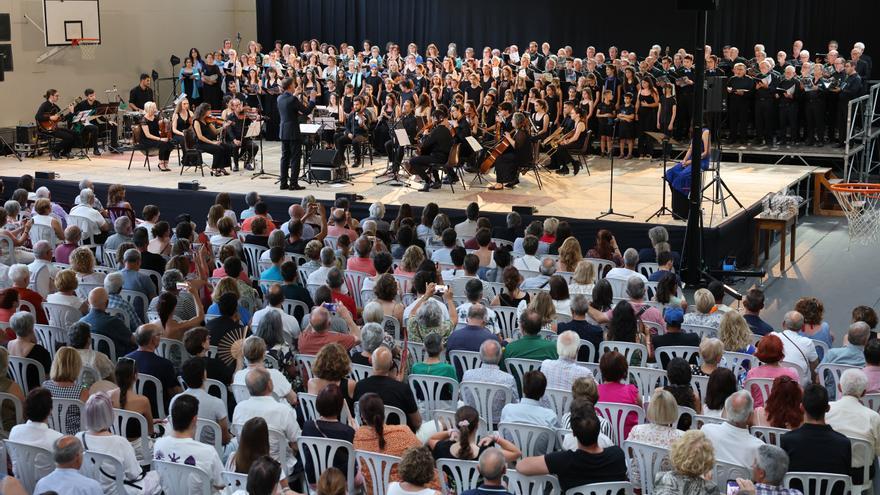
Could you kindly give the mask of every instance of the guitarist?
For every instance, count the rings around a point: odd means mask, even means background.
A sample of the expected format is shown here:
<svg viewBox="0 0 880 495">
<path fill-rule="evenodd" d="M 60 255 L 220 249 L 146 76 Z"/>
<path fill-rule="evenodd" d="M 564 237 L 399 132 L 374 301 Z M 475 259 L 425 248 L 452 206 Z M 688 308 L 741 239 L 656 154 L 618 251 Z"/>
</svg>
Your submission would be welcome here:
<svg viewBox="0 0 880 495">
<path fill-rule="evenodd" d="M 86 144 L 93 143 L 93 153 L 96 157 L 101 155 L 98 145 L 98 138 L 101 134 L 109 131 L 111 142 L 111 148 L 115 150 L 118 149 L 118 138 L 115 123 L 111 122 L 106 123 L 95 121 L 96 117 L 90 114 L 88 122 L 83 125 L 81 137 Z M 75 114 L 88 110 L 96 110 L 100 104 L 97 100 L 95 91 L 88 87 L 84 92 L 85 99 L 75 106 L 73 112 Z"/>
<path fill-rule="evenodd" d="M 71 150 L 74 145 L 77 135 L 70 130 L 65 128 L 59 128 L 58 125 L 64 118 L 62 111 L 57 104 L 60 95 L 56 89 L 50 89 L 44 95 L 45 101 L 39 107 L 35 115 L 35 119 L 38 125 L 42 128 L 42 132 L 56 139 L 56 143 L 51 151 L 53 158 L 58 159 L 62 156 L 67 158 L 71 158 Z M 74 109 L 72 103 L 67 109 L 68 113 Z"/>
<path fill-rule="evenodd" d="M 438 167 L 446 165 L 453 142 L 453 134 L 449 127 L 445 108 L 441 107 L 434 110 L 432 114 L 434 125 L 429 135 L 423 140 L 419 149 L 421 154 L 410 159 L 411 172 L 423 178 L 424 184 L 419 192 L 427 192 L 431 189 L 439 189 L 441 185 L 439 176 Z M 431 176 L 427 173 L 431 170 Z"/>
</svg>

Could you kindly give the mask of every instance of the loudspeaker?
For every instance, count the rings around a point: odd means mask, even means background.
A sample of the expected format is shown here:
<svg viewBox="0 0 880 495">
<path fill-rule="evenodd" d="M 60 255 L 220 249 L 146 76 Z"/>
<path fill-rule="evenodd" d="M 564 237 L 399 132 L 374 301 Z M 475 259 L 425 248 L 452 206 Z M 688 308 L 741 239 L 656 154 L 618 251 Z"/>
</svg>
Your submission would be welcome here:
<svg viewBox="0 0 880 495">
<path fill-rule="evenodd" d="M 689 10 L 712 11 L 716 10 L 718 0 L 676 0 L 676 9 L 681 10 Z"/>
<path fill-rule="evenodd" d="M 194 190 L 196 191 L 204 188 L 199 185 L 198 181 L 192 181 L 188 182 L 178 182 L 178 190 Z"/>
<path fill-rule="evenodd" d="M 725 104 L 724 93 L 725 83 L 727 78 L 723 76 L 707 77 L 706 80 L 705 107 L 705 112 L 723 112 Z"/>
<path fill-rule="evenodd" d="M 342 198 L 347 199 L 349 202 L 351 204 L 364 199 L 364 196 L 353 193 L 349 193 L 339 192 L 335 194 L 334 200 L 337 201 Z"/>
<path fill-rule="evenodd" d="M 37 179 L 45 179 L 52 180 L 56 179 L 57 176 L 58 175 L 54 172 L 35 171 L 34 176 Z"/>
<path fill-rule="evenodd" d="M 342 165 L 343 159 L 342 155 L 336 149 L 329 149 L 325 150 L 316 150 L 311 153 L 310 158 L 310 164 L 312 167 L 325 168 L 336 168 Z"/>
<path fill-rule="evenodd" d="M 530 216 L 537 212 L 537 208 L 530 206 L 513 206 L 511 211 L 518 213 L 522 216 Z"/>
</svg>

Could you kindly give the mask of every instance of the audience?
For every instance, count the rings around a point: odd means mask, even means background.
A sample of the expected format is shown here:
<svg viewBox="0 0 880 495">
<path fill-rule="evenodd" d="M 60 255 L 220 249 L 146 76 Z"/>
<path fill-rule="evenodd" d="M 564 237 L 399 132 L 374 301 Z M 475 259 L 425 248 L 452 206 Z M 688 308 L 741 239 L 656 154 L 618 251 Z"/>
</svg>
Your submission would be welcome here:
<svg viewBox="0 0 880 495">
<path fill-rule="evenodd" d="M 469 369 L 464 371 L 461 379 L 462 383 L 471 382 L 489 383 L 508 388 L 513 402 L 517 402 L 519 395 L 516 382 L 513 375 L 501 370 L 499 366 L 502 351 L 500 343 L 494 339 L 486 339 L 479 348 L 481 362 L 477 368 Z M 503 394 L 495 394 L 493 399 L 492 418 L 485 418 L 496 423 L 500 420 L 502 410 L 508 401 Z M 467 404 L 476 407 L 478 398 L 471 394 L 462 394 L 463 401 Z"/>
<path fill-rule="evenodd" d="M 872 465 L 876 456 L 880 453 L 880 414 L 876 411 L 863 405 L 860 400 L 864 395 L 867 385 L 867 378 L 861 370 L 855 369 L 847 369 L 841 374 L 838 384 L 838 399 L 830 404 L 825 419 L 832 429 L 849 437 L 865 440 L 870 444 L 871 451 L 866 459 L 863 454 L 852 457 L 853 476 L 861 472 L 861 468 L 866 465 Z M 860 483 L 854 479 L 855 485 Z M 860 474 L 857 479 L 862 480 Z"/>
<path fill-rule="evenodd" d="M 787 376 L 796 381 L 800 382 L 800 378 L 796 370 L 792 368 L 784 366 L 780 363 L 788 356 L 785 352 L 784 345 L 778 333 L 774 332 L 761 338 L 758 344 L 755 356 L 760 362 L 765 363 L 759 366 L 750 368 L 746 376 L 746 380 L 753 378 L 765 378 L 774 379 L 780 376 Z M 763 405 L 763 396 L 758 385 L 752 385 L 750 392 L 754 400 L 755 407 L 759 407 Z"/>
<path fill-rule="evenodd" d="M 654 482 L 654 490 L 660 493 L 679 493 L 689 495 L 714 495 L 720 492 L 715 481 L 711 479 L 711 472 L 715 463 L 715 454 L 712 443 L 702 431 L 692 430 L 686 432 L 677 439 L 672 442 L 669 452 L 669 460 L 673 470 L 657 472 Z"/>
<path fill-rule="evenodd" d="M 25 423 L 14 426 L 9 433 L 9 440 L 41 448 L 49 451 L 53 450 L 55 441 L 63 437 L 62 433 L 49 427 L 48 423 L 53 406 L 51 391 L 41 387 L 36 387 L 29 392 L 24 403 L 24 413 Z M 36 472 L 46 474 L 52 470 L 51 460 L 43 456 L 37 456 L 33 466 Z M 15 458 L 13 458 L 12 466 L 15 473 L 20 473 L 19 468 L 16 468 Z"/>
<path fill-rule="evenodd" d="M 56 468 L 53 472 L 39 479 L 34 488 L 34 493 L 44 494 L 49 493 L 57 493 L 61 494 L 74 493 L 71 487 L 76 487 L 76 493 L 86 495 L 98 495 L 105 493 L 101 484 L 94 480 L 81 474 L 79 470 L 83 463 L 83 445 L 79 439 L 73 436 L 67 435 L 56 440 L 53 444 L 53 458 Z"/>
<path fill-rule="evenodd" d="M 381 399 L 383 403 L 401 409 L 406 416 L 407 425 L 414 432 L 418 431 L 422 423 L 422 419 L 413 393 L 408 385 L 399 381 L 398 376 L 400 371 L 394 361 L 391 350 L 386 347 L 379 347 L 372 354 L 372 374 L 366 378 L 358 381 L 355 387 L 353 399 L 357 403 L 365 394 L 375 394 Z"/>
<path fill-rule="evenodd" d="M 827 392 L 824 387 L 817 384 L 809 384 L 803 391 L 800 408 L 803 412 L 802 424 L 781 436 L 780 445 L 789 456 L 789 467 L 792 471 L 803 472 L 817 472 L 851 475 L 852 447 L 849 439 L 844 435 L 834 430 L 826 421 L 826 415 L 830 409 Z M 861 471 L 857 474 L 861 479 Z M 815 446 L 821 446 L 820 450 Z"/>
<path fill-rule="evenodd" d="M 550 428 L 559 428 L 559 421 L 555 411 L 541 405 L 540 401 L 546 391 L 547 385 L 546 377 L 538 370 L 533 370 L 525 373 L 522 379 L 523 398 L 517 403 L 511 403 L 504 406 L 500 416 L 500 422 L 509 423 L 522 423 Z"/>
<path fill-rule="evenodd" d="M 760 316 L 760 312 L 764 307 L 764 292 L 756 288 L 751 288 L 746 294 L 742 301 L 744 311 L 743 316 L 746 320 L 750 328 L 752 333 L 761 336 L 773 332 L 773 327 L 764 321 Z"/>
<path fill-rule="evenodd" d="M 736 481 L 739 487 L 738 493 L 745 495 L 765 494 L 788 495 L 802 495 L 801 491 L 796 489 L 782 487 L 784 478 L 789 469 L 789 461 L 788 456 L 784 450 L 773 445 L 762 444 L 758 449 L 758 453 L 752 468 L 753 480 L 737 479 Z"/>
<path fill-rule="evenodd" d="M 113 469 L 99 471 L 101 475 L 100 482 L 104 493 L 114 493 L 114 481 L 113 476 L 122 476 L 124 480 L 131 483 L 139 480 L 143 475 L 133 447 L 124 437 L 114 434 L 111 430 L 116 423 L 110 397 L 102 391 L 88 398 L 83 413 L 83 426 L 86 430 L 75 434 L 87 451 L 108 455 L 116 459 L 124 469 L 124 473 L 115 473 Z"/>
<path fill-rule="evenodd" d="M 749 433 L 749 425 L 754 423 L 753 397 L 745 390 L 741 390 L 732 394 L 725 400 L 723 416 L 727 421 L 720 424 L 704 424 L 701 430 L 709 440 L 714 448 L 715 459 L 745 467 L 752 466 L 756 458 L 758 448 L 764 443 Z"/>
<path fill-rule="evenodd" d="M 454 420 L 455 424 L 449 430 L 437 432 L 428 439 L 426 446 L 431 449 L 434 460 L 445 459 L 475 460 L 486 450 L 495 446 L 500 449 L 506 462 L 515 462 L 521 455 L 520 450 L 511 442 L 498 435 L 484 435 L 478 442 L 477 438 L 480 422 L 480 418 L 475 408 L 465 405 L 457 409 Z"/>
</svg>

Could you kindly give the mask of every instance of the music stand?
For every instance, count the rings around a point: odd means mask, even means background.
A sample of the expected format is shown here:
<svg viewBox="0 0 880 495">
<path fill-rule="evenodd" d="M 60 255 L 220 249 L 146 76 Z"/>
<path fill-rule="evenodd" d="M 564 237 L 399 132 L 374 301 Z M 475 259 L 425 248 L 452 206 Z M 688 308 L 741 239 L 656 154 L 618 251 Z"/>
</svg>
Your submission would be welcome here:
<svg viewBox="0 0 880 495">
<path fill-rule="evenodd" d="M 681 143 L 661 132 L 650 132 L 646 131 L 645 134 L 661 145 L 662 149 L 663 174 L 661 178 L 662 192 L 662 206 L 644 221 L 647 222 L 653 218 L 662 216 L 668 214 L 679 220 L 685 220 L 677 215 L 670 209 L 666 205 L 666 184 L 667 162 L 669 154 L 669 150 L 672 145 L 680 145 Z"/>
<path fill-rule="evenodd" d="M 626 218 L 635 218 L 631 215 L 618 213 L 613 210 L 613 188 L 614 166 L 614 142 L 618 125 L 615 124 L 612 129 L 610 157 L 610 174 L 609 197 L 609 205 L 608 209 L 595 218 L 597 219 L 601 219 L 607 216 L 618 216 Z M 618 118 L 613 120 L 619 122 Z M 622 147 L 621 152 L 622 154 Z"/>
<path fill-rule="evenodd" d="M 277 174 L 265 172 L 264 168 L 263 149 L 264 147 L 262 129 L 262 120 L 252 120 L 247 126 L 244 138 L 248 138 L 252 139 L 259 138 L 260 161 L 260 170 L 252 174 L 251 179 L 266 177 L 270 178 L 279 177 L 281 176 Z M 251 158 L 255 163 L 256 159 L 255 156 Z"/>
<path fill-rule="evenodd" d="M 485 149 L 476 138 L 472 136 L 469 136 L 465 138 L 467 144 L 469 145 L 473 152 L 473 156 L 476 158 L 480 157 L 479 152 Z M 471 187 L 478 187 L 473 184 L 478 181 L 482 186 L 483 182 L 483 174 L 481 170 L 481 160 L 477 159 L 475 175 L 471 183 Z"/>
<path fill-rule="evenodd" d="M 116 102 L 111 103 L 105 103 L 101 104 L 96 108 L 95 115 L 104 119 L 106 126 L 103 136 L 105 148 L 114 153 L 121 153 L 123 152 L 117 140 L 117 147 L 112 146 L 112 139 L 110 139 L 111 145 L 106 144 L 111 133 L 118 133 L 119 130 L 118 119 L 120 103 Z"/>
<path fill-rule="evenodd" d="M 305 181 L 310 184 L 316 184 L 320 185 L 320 183 L 313 175 L 311 171 L 311 164 L 310 159 L 311 153 L 311 149 L 304 139 L 302 144 L 303 150 L 302 159 L 305 166 L 301 166 L 301 176 L 298 178 Z M 311 140 L 318 135 L 323 130 L 324 124 L 316 124 L 302 123 L 299 124 L 300 134 L 306 136 L 308 140 Z M 280 179 L 275 182 L 280 184 Z"/>
<path fill-rule="evenodd" d="M 394 157 L 389 157 L 389 166 L 390 170 L 387 169 L 382 175 L 377 176 L 377 178 L 391 173 L 391 177 L 383 181 L 378 182 L 377 185 L 382 185 L 387 184 L 394 187 L 410 187 L 409 184 L 402 180 L 399 176 L 399 166 L 395 171 L 393 161 Z M 396 154 L 399 148 L 400 150 L 412 145 L 407 134 L 406 129 L 400 128 L 394 128 L 391 137 L 394 142 L 393 150 L 392 152 Z"/>
<path fill-rule="evenodd" d="M 87 120 L 89 116 L 93 114 L 93 110 L 85 110 L 78 112 L 71 122 L 71 125 L 79 123 L 84 126 L 88 124 Z M 78 140 L 79 150 L 73 155 L 80 158 L 84 158 L 91 161 L 85 149 L 86 145 L 83 139 L 82 130 L 77 134 Z"/>
</svg>

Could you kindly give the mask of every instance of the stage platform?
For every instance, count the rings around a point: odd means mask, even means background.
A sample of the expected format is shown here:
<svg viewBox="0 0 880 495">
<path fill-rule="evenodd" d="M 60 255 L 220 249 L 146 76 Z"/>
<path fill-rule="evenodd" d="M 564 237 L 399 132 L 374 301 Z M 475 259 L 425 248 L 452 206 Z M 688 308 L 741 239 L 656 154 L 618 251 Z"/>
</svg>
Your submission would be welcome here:
<svg viewBox="0 0 880 495">
<path fill-rule="evenodd" d="M 630 236 L 632 241 L 621 246 L 646 244 L 645 231 L 654 224 L 668 225 L 673 247 L 684 239 L 685 222 L 666 215 L 645 222 L 661 205 L 662 163 L 656 160 L 614 160 L 614 211 L 635 217 L 607 217 L 599 221 L 595 220 L 608 206 L 611 165 L 610 160 L 593 156 L 589 159 L 590 173 L 583 169 L 578 176 L 562 176 L 546 171 L 541 172 L 543 189 L 539 189 L 533 174 L 521 177 L 521 184 L 513 190 L 490 191 L 478 183 L 471 185 L 473 174 L 466 174 L 468 189 L 457 184 L 454 194 L 448 186 L 426 193 L 417 192 L 416 188 L 378 185 L 376 176 L 385 169 L 386 159 L 378 157 L 364 167 L 352 170 L 352 185 L 307 185 L 306 191 L 280 191 L 272 178 L 252 178 L 252 173 L 243 171 L 224 177 L 201 176 L 190 169 L 181 176 L 176 165 L 176 155 L 172 153 L 172 172 L 158 172 L 155 158 L 151 158 L 152 172 L 143 167 L 143 155 L 136 153 L 128 171 L 130 152 L 122 155 L 104 155 L 90 159 L 50 160 L 46 157 L 29 158 L 19 163 L 14 157 L 0 157 L 0 166 L 6 179 L 7 195 L 11 194 L 15 177 L 37 171 L 50 171 L 60 175 L 55 188 L 60 190 L 53 199 L 70 204 L 76 192 L 75 183 L 86 177 L 94 181 L 99 198 L 106 199 L 106 184 L 123 183 L 129 187 L 129 197 L 138 210 L 146 204 L 153 203 L 161 206 L 163 219 L 172 219 L 178 213 L 193 213 L 193 220 L 203 227 L 204 218 L 216 192 L 233 192 L 236 210 L 244 209 L 243 195 L 250 191 L 258 191 L 267 202 L 274 219 L 285 219 L 287 206 L 308 193 L 323 201 L 332 201 L 338 192 L 355 193 L 365 198 L 354 208 L 364 211 L 370 202 L 381 201 L 388 206 L 388 217 L 396 215 L 397 205 L 407 203 L 418 208 L 434 201 L 454 219 L 463 217 L 463 209 L 472 201 L 476 201 L 497 227 L 503 225 L 503 216 L 515 205 L 536 207 L 536 218 L 554 216 L 569 220 L 586 250 L 591 244 L 597 228 L 613 228 L 619 240 Z M 760 201 L 766 194 L 788 188 L 808 191 L 813 167 L 802 165 L 755 164 L 723 162 L 721 176 L 746 209 L 741 209 L 731 200 L 727 201 L 729 216 L 723 219 L 719 207 L 704 201 L 707 259 L 715 259 L 733 253 L 747 254 L 750 249 L 751 218 L 760 207 Z M 277 173 L 280 151 L 279 143 L 267 142 L 264 147 L 265 171 Z M 178 190 L 178 182 L 196 180 L 205 188 L 204 192 Z M 724 237 L 725 241 L 720 247 L 712 244 Z M 667 207 L 672 205 L 667 191 Z"/>
</svg>

